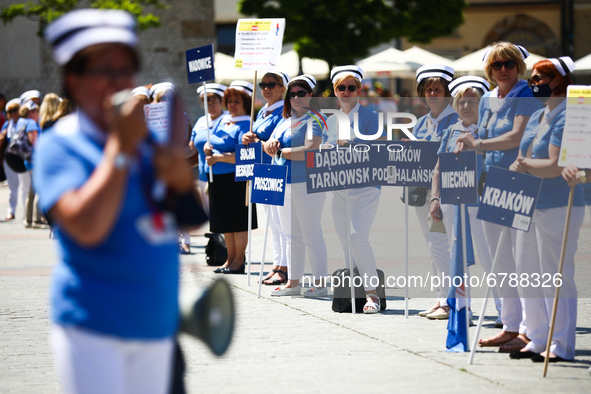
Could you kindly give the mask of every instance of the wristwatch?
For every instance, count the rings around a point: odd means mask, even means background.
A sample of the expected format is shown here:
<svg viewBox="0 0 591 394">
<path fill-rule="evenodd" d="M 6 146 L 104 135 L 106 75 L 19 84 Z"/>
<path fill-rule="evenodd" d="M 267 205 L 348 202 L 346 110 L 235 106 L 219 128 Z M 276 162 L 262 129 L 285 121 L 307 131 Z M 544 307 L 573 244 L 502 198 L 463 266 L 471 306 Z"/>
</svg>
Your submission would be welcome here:
<svg viewBox="0 0 591 394">
<path fill-rule="evenodd" d="M 125 169 L 129 168 L 130 164 L 131 164 L 132 158 L 131 156 L 121 152 L 120 152 L 115 155 L 113 162 L 116 169 Z"/>
<path fill-rule="evenodd" d="M 438 197 L 433 197 L 430 202 L 432 202 L 436 200 L 436 201 L 440 202 L 440 198 Z"/>
<path fill-rule="evenodd" d="M 281 158 L 282 156 L 282 148 L 279 148 L 276 153 L 277 158 Z"/>
</svg>

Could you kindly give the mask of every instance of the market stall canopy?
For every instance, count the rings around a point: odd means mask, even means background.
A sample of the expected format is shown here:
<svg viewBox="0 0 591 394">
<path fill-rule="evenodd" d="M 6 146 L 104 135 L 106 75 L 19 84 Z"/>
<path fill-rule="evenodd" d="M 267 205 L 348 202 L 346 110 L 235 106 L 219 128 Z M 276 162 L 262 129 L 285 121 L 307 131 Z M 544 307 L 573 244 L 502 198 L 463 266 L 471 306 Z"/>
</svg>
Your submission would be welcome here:
<svg viewBox="0 0 591 394">
<path fill-rule="evenodd" d="M 447 58 L 440 56 L 416 46 L 414 46 L 402 52 L 404 62 L 412 67 L 415 72 L 419 68 L 425 65 L 432 64 L 441 64 L 449 66 L 452 66 L 453 61 Z"/>
<path fill-rule="evenodd" d="M 412 68 L 401 60 L 403 52 L 395 48 L 391 47 L 390 48 L 368 57 L 358 62 L 357 65 L 361 67 L 367 77 L 383 77 L 412 78 L 414 75 Z"/>
<path fill-rule="evenodd" d="M 575 74 L 583 75 L 586 74 L 591 74 L 591 54 L 588 55 L 574 62 L 576 67 L 572 74 Z"/>
<path fill-rule="evenodd" d="M 488 46 L 477 51 L 460 58 L 453 62 L 451 65 L 455 70 L 455 76 L 468 75 L 473 75 L 486 76 L 484 69 L 485 68 L 485 64 L 482 58 L 489 48 Z M 530 55 L 525 61 L 528 70 L 531 70 L 534 64 L 547 58 L 531 53 Z"/>
</svg>

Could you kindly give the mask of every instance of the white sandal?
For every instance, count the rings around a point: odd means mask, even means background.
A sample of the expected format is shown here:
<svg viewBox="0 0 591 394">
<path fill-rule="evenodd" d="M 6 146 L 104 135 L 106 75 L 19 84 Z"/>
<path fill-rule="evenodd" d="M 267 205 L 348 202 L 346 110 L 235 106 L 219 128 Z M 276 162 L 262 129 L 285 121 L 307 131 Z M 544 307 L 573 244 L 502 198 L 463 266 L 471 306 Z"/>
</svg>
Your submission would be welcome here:
<svg viewBox="0 0 591 394">
<path fill-rule="evenodd" d="M 371 294 L 366 294 L 366 297 L 370 297 L 368 298 L 372 299 L 367 301 L 363 308 L 363 312 L 366 314 L 374 314 L 380 312 L 381 308 L 381 304 L 380 299 L 377 295 Z M 377 299 L 377 302 L 373 301 Z"/>
</svg>

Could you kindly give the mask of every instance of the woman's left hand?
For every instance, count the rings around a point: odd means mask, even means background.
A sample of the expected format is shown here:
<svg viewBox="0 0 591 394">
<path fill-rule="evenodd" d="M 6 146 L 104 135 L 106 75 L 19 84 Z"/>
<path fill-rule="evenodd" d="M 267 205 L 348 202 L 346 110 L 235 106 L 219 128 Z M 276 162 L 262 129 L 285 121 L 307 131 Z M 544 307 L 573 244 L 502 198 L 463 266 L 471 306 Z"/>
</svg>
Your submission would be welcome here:
<svg viewBox="0 0 591 394">
<path fill-rule="evenodd" d="M 472 134 L 473 133 L 466 133 L 464 134 L 459 136 L 456 143 L 456 147 L 454 151 L 454 153 L 458 153 L 467 150 L 476 150 L 477 146 L 476 145 L 476 140 Z"/>
<path fill-rule="evenodd" d="M 526 173 L 528 169 L 527 163 L 526 163 L 522 157 L 518 157 L 516 161 L 509 167 L 510 170 L 515 172 Z"/>
<path fill-rule="evenodd" d="M 205 157 L 205 159 L 208 165 L 211 166 L 217 162 L 218 160 L 216 154 L 212 154 Z"/>
</svg>

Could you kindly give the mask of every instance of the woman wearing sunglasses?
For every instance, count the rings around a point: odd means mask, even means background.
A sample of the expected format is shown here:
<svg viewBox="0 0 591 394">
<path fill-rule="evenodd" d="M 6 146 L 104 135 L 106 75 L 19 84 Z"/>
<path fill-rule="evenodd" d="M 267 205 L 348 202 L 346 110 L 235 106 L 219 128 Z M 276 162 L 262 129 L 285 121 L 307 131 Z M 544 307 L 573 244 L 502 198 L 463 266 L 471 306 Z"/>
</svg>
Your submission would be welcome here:
<svg viewBox="0 0 591 394">
<path fill-rule="evenodd" d="M 368 240 L 379 202 L 381 191 L 380 187 L 365 187 L 331 192 L 329 195 L 331 210 L 335 229 L 341 243 L 346 266 L 352 268 L 356 266 L 363 281 L 366 297 L 366 303 L 362 311 L 367 314 L 375 314 L 386 308 L 381 303 L 377 293 L 375 285 L 379 283 L 375 259 L 372 247 Z M 352 65 L 334 67 L 331 71 L 331 80 L 333 84 L 333 89 L 342 110 L 349 119 L 350 127 L 353 128 L 355 115 L 358 115 L 358 130 L 361 134 L 375 136 L 378 130 L 379 116 L 377 112 L 360 105 L 359 100 L 364 72 L 360 67 Z M 350 140 L 343 140 L 339 139 L 335 142 L 340 146 L 347 146 L 351 142 L 367 142 L 355 136 L 350 136 Z M 332 136 L 336 135 L 339 131 L 332 121 L 337 116 L 332 116 L 329 120 L 329 131 Z M 376 139 L 386 139 L 383 135 Z"/>
<path fill-rule="evenodd" d="M 458 115 L 451 106 L 451 95 L 449 86 L 454 74 L 454 69 L 444 65 L 433 64 L 424 66 L 418 69 L 416 74 L 417 84 L 417 94 L 423 104 L 429 108 L 429 113 L 418 119 L 417 124 L 414 128 L 413 133 L 419 140 L 434 142 L 440 142 L 445 130 L 458 122 Z M 438 276 L 449 270 L 450 262 L 450 242 L 451 232 L 446 233 L 431 232 L 426 219 L 430 213 L 430 204 L 425 204 L 421 206 L 415 206 L 415 211 L 425 239 L 429 247 L 432 265 L 433 275 Z M 434 289 L 437 298 L 435 304 L 429 309 L 419 312 L 419 316 L 438 320 L 447 319 L 449 315 L 449 308 L 447 304 L 447 299 L 449 288 L 445 286 L 439 286 Z M 443 218 L 451 229 L 453 209 L 451 205 L 443 204 L 440 208 Z M 429 189 L 426 193 L 426 200 L 431 202 L 436 199 Z"/>
<path fill-rule="evenodd" d="M 530 341 L 523 349 L 513 351 L 510 355 L 511 359 L 531 358 L 535 362 L 544 361 L 555 292 L 555 287 L 544 288 L 535 284 L 536 277 L 543 281 L 544 275 L 553 277 L 558 271 L 570 189 L 567 183 L 561 176 L 563 168 L 558 166 L 558 162 L 566 115 L 566 96 L 567 86 L 573 83 L 569 74 L 574 70 L 574 63 L 569 56 L 541 61 L 535 64 L 532 71 L 531 84 L 533 95 L 544 103 L 546 107 L 533 113 L 527 124 L 517 159 L 509 168 L 513 171 L 525 173 L 544 178 L 529 232 L 516 232 L 516 253 L 517 273 L 520 277 L 527 276 L 532 286 L 523 286 L 519 288 L 527 323 L 526 332 Z M 573 360 L 575 356 L 575 337 L 577 313 L 577 293 L 574 277 L 575 269 L 574 260 L 579 232 L 584 218 L 583 192 L 580 186 L 576 186 L 572 211 L 570 218 L 561 287 L 553 339 L 550 349 L 549 362 Z"/>
<path fill-rule="evenodd" d="M 276 127 L 283 119 L 284 100 L 283 95 L 290 80 L 286 73 L 279 71 L 270 71 L 265 74 L 259 84 L 263 96 L 267 103 L 258 113 L 255 121 L 253 125 L 253 130 L 248 132 L 241 136 L 242 143 L 246 145 L 252 142 L 267 141 Z M 273 263 L 273 267 L 270 273 L 264 278 L 263 283 L 267 285 L 279 285 L 287 282 L 287 271 L 285 251 L 285 237 L 280 228 L 277 207 L 272 205 L 265 205 L 265 210 L 269 218 L 270 233 L 274 251 Z M 267 164 L 271 163 L 271 156 L 264 154 L 262 163 Z"/>
<path fill-rule="evenodd" d="M 287 263 L 288 280 L 285 286 L 276 288 L 271 292 L 271 296 L 281 296 L 300 295 L 301 289 L 300 282 L 304 273 L 305 256 L 307 252 L 314 278 L 315 285 L 303 293 L 307 297 L 320 297 L 328 295 L 323 279 L 327 276 L 327 252 L 322 231 L 321 220 L 325 197 L 325 193 L 307 194 L 306 186 L 304 153 L 308 150 L 318 149 L 322 140 L 322 135 L 326 119 L 318 111 L 319 107 L 312 99 L 316 81 L 313 76 L 305 74 L 291 80 L 287 87 L 287 93 L 284 103 L 283 115 L 284 119 L 273 132 L 269 140 L 263 143 L 264 152 L 273 157 L 274 164 L 287 166 L 288 170 L 284 206 L 277 206 L 281 232 L 285 235 L 286 243 L 285 256 Z M 307 138 L 309 124 L 312 128 L 312 138 Z"/>
<path fill-rule="evenodd" d="M 516 160 L 521 139 L 530 116 L 540 107 L 540 103 L 534 99 L 532 93 L 527 84 L 522 78 L 526 70 L 525 58 L 530 55 L 523 47 L 507 42 L 500 42 L 493 45 L 485 54 L 483 59 L 486 63 L 485 71 L 489 80 L 498 86 L 485 95 L 479 106 L 478 140 L 471 133 L 458 137 L 456 151 L 468 149 L 484 151 L 486 172 L 491 165 L 507 169 Z M 527 341 L 525 334 L 525 321 L 517 288 L 505 284 L 498 288 L 502 303 L 501 318 L 504 330 L 495 336 L 479 341 L 479 346 L 501 346 L 501 351 L 506 352 L 521 349 Z M 498 242 L 503 226 L 484 221 L 483 226 L 486 240 L 491 256 L 495 256 L 498 248 L 499 253 L 498 266 L 494 269 L 498 273 L 515 274 L 515 262 L 514 251 L 516 230 L 508 229 L 510 236 L 505 237 L 502 246 Z"/>
<path fill-rule="evenodd" d="M 10 141 L 11 137 L 21 128 L 25 120 L 19 117 L 20 99 L 12 99 L 5 106 L 7 118 L 2 127 L 0 134 L 0 139 L 6 139 L 5 146 L 6 147 Z M 5 219 L 7 221 L 15 219 L 15 215 L 18 198 L 19 180 L 18 173 L 11 168 L 5 160 L 3 160 L 4 168 L 9 188 L 8 198 L 9 200 L 9 205 L 7 215 Z"/>
</svg>

